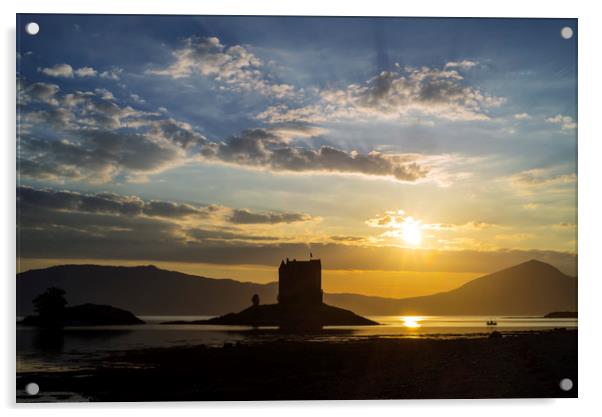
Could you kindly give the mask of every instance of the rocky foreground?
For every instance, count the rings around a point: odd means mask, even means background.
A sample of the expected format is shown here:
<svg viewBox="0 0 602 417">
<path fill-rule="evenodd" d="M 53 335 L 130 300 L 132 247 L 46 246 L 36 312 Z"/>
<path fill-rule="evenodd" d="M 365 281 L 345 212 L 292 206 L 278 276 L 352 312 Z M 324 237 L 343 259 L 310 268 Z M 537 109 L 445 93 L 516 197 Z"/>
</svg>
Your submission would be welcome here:
<svg viewBox="0 0 602 417">
<path fill-rule="evenodd" d="M 117 353 L 100 363 L 94 371 L 23 374 L 17 377 L 18 402 L 32 400 L 21 392 L 26 383 L 34 380 L 45 391 L 72 392 L 91 401 L 186 401 L 209 400 L 280 400 L 486 398 L 577 397 L 577 330 L 559 330 L 545 332 L 525 332 L 494 337 L 447 339 L 364 339 L 335 342 L 281 341 L 253 344 L 228 344 L 218 348 L 195 346 L 140 350 Z M 569 377 L 575 384 L 567 393 L 559 388 L 559 380 Z"/>
</svg>

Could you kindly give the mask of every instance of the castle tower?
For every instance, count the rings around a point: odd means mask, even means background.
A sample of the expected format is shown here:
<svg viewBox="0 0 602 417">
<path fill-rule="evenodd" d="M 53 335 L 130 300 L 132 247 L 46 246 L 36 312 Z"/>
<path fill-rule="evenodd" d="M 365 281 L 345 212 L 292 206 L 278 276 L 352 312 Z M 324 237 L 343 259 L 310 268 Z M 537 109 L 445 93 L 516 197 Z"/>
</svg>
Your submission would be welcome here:
<svg viewBox="0 0 602 417">
<path fill-rule="evenodd" d="M 287 257 L 286 261 L 282 261 L 279 268 L 279 288 L 278 303 L 286 305 L 302 305 L 321 304 L 323 300 L 323 295 L 321 285 L 321 261 L 318 259 L 312 259 L 305 261 L 289 260 Z"/>
</svg>

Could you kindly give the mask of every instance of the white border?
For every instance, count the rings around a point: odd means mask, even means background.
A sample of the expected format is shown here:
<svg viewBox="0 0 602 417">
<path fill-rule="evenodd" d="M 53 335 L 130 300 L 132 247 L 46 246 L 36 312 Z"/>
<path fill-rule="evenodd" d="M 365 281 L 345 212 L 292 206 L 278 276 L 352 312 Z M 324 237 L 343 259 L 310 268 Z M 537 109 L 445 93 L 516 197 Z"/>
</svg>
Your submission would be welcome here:
<svg viewBox="0 0 602 417">
<path fill-rule="evenodd" d="M 602 208 L 600 194 L 602 173 L 599 167 L 601 134 L 597 128 L 602 92 L 600 79 L 601 57 L 597 43 L 602 37 L 602 17 L 594 1 L 562 1 L 528 2 L 524 0 L 472 1 L 467 0 L 402 2 L 374 0 L 360 2 L 315 0 L 292 1 L 274 0 L 221 0 L 193 2 L 189 0 L 105 0 L 101 1 L 51 0 L 21 0 L 12 4 L 6 1 L 1 3 L 4 40 L 1 45 L 3 97 L 1 116 L 5 134 L 0 141 L 3 174 L 1 184 L 2 235 L 0 252 L 4 269 L 2 284 L 4 335 L 0 344 L 3 374 L 0 380 L 0 405 L 11 413 L 51 416 L 78 415 L 85 411 L 91 415 L 104 415 L 108 412 L 149 416 L 164 415 L 167 411 L 196 416 L 200 413 L 227 415 L 243 414 L 248 417 L 287 416 L 305 416 L 309 413 L 344 413 L 350 417 L 363 416 L 368 412 L 394 415 L 416 413 L 423 415 L 506 416 L 510 413 L 544 413 L 548 416 L 563 416 L 595 413 L 601 407 L 598 403 L 601 369 L 599 355 L 602 279 L 600 262 L 596 262 L 602 235 L 599 218 Z M 396 16 L 529 17 L 564 17 L 579 18 L 579 294 L 579 400 L 376 401 L 255 403 L 192 403 L 122 404 L 14 406 L 14 346 L 15 206 L 15 110 L 14 103 L 15 81 L 15 16 L 16 12 L 32 13 L 200 14 Z"/>
</svg>

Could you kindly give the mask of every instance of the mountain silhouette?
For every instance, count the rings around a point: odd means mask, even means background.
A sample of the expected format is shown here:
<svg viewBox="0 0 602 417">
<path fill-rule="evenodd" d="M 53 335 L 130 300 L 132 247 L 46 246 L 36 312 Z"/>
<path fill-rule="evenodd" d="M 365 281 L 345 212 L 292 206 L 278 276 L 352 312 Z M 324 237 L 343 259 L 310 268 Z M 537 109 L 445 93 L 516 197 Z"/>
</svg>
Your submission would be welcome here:
<svg viewBox="0 0 602 417">
<path fill-rule="evenodd" d="M 276 302 L 277 292 L 277 283 L 263 284 L 249 283 L 226 279 L 214 279 L 159 269 L 152 265 L 131 267 L 88 265 L 65 265 L 29 271 L 17 274 L 17 315 L 25 315 L 33 313 L 32 299 L 49 287 L 60 287 L 67 292 L 69 305 L 89 303 L 110 305 L 130 311 L 138 315 L 217 315 L 239 310 L 248 306 L 253 295 L 257 293 L 263 302 L 270 303 Z"/>
<path fill-rule="evenodd" d="M 31 299 L 49 287 L 55 286 L 67 290 L 69 304 L 93 303 L 110 305 L 131 311 L 137 315 L 221 315 L 248 307 L 254 294 L 258 294 L 263 304 L 276 303 L 277 283 L 260 284 L 224 279 L 215 279 L 162 270 L 152 266 L 124 267 L 89 265 L 66 265 L 24 272 L 17 275 L 17 315 L 32 314 Z M 325 303 L 364 315 L 492 315 L 496 314 L 517 315 L 542 315 L 555 311 L 577 311 L 577 278 L 567 276 L 551 265 L 536 260 L 532 260 L 476 279 L 454 290 L 427 296 L 399 299 L 349 294 L 323 294 Z"/>
<path fill-rule="evenodd" d="M 577 278 L 565 275 L 552 265 L 536 260 L 531 260 L 526 262 L 473 280 L 456 289 L 432 295 L 401 299 L 392 299 L 376 297 L 366 297 L 354 294 L 330 294 L 324 299 L 331 304 L 354 310 L 359 314 L 368 314 L 373 311 L 386 315 L 492 315 L 496 314 L 519 315 L 542 315 L 555 311 L 577 311 Z"/>
</svg>

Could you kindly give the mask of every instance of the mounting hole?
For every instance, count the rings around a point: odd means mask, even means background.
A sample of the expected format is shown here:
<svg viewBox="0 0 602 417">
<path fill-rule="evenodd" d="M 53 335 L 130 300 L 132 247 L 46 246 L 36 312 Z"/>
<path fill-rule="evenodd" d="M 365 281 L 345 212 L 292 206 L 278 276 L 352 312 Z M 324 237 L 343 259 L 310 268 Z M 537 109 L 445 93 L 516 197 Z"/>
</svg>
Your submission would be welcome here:
<svg viewBox="0 0 602 417">
<path fill-rule="evenodd" d="M 33 36 L 38 34 L 40 29 L 39 25 L 35 22 L 30 22 L 26 24 L 25 29 L 26 33 L 32 36 Z"/>
<path fill-rule="evenodd" d="M 572 38 L 573 36 L 573 32 L 572 28 L 567 26 L 562 28 L 560 33 L 561 33 L 562 38 L 567 39 L 567 40 Z"/>
<path fill-rule="evenodd" d="M 570 391 L 573 387 L 573 382 L 572 380 L 568 378 L 565 378 L 561 380 L 559 384 L 560 388 L 564 391 Z"/>
<path fill-rule="evenodd" d="M 28 383 L 25 387 L 25 392 L 29 395 L 33 396 L 38 394 L 40 390 L 39 385 L 35 383 Z"/>
</svg>

